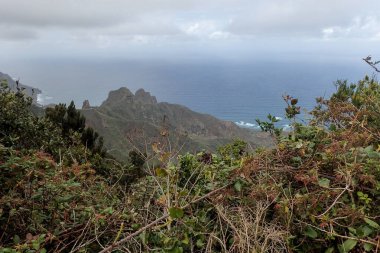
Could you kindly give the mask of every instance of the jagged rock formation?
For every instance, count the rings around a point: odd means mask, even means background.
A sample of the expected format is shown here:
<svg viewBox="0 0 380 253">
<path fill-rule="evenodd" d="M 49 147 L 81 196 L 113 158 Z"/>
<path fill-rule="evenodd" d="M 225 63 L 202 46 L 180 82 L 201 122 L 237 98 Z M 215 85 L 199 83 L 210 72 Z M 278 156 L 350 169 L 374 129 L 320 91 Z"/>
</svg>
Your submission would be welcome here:
<svg viewBox="0 0 380 253">
<path fill-rule="evenodd" d="M 134 95 L 129 89 L 124 87 L 117 90 L 109 92 L 108 98 L 98 107 L 92 107 L 92 110 L 83 110 L 82 112 L 86 117 L 88 125 L 96 129 L 105 139 L 105 143 L 112 152 L 118 158 L 125 158 L 129 150 L 135 147 L 144 149 L 163 136 L 167 138 L 172 148 L 176 147 L 182 151 L 198 151 L 204 149 L 215 151 L 216 146 L 230 142 L 234 139 L 239 138 L 244 140 L 255 146 L 256 144 L 265 145 L 269 145 L 270 141 L 265 134 L 240 128 L 232 122 L 220 120 L 210 115 L 195 112 L 183 106 L 164 102 L 157 102 L 157 98 L 140 88 Z"/>
<path fill-rule="evenodd" d="M 91 108 L 89 100 L 85 100 L 83 103 L 82 108 L 82 110 L 90 109 Z"/>
<path fill-rule="evenodd" d="M 136 91 L 134 98 L 134 102 L 136 102 L 146 104 L 157 104 L 157 100 L 155 96 L 151 96 L 149 92 L 147 92 L 143 89 L 140 89 Z"/>
</svg>

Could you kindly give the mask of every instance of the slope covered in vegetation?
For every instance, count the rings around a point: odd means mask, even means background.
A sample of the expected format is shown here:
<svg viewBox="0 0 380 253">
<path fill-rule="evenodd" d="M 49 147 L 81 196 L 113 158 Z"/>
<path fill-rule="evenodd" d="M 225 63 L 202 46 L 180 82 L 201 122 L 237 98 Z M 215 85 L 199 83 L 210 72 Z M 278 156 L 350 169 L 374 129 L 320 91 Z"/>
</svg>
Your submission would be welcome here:
<svg viewBox="0 0 380 253">
<path fill-rule="evenodd" d="M 0 94 L 0 225 L 0 252 L 331 252 L 377 252 L 380 245 L 380 84 L 373 79 L 367 77 L 355 84 L 337 82 L 337 92 L 328 99 L 319 98 L 308 125 L 298 124 L 295 117 L 299 111 L 296 98 L 284 97 L 287 103 L 286 114 L 293 123 L 293 131 L 282 135 L 271 122 L 261 122 L 262 128 L 274 135 L 277 147 L 247 152 L 245 141 L 238 141 L 219 148 L 216 154 L 204 153 L 179 155 L 170 151 L 170 143 L 164 133 L 160 140 L 152 144 L 152 153 L 144 154 L 136 150 L 130 154 L 130 163 L 120 164 L 104 153 L 97 135 L 83 127 L 82 119 L 73 106 L 58 106 L 41 119 L 33 116 L 28 109 L 30 102 L 21 93 L 13 93 L 3 88 Z M 96 145 L 88 145 L 91 139 Z"/>
<path fill-rule="evenodd" d="M 245 129 L 239 127 L 232 122 L 220 120 L 210 115 L 195 112 L 184 106 L 162 102 L 157 102 L 156 98 L 142 89 L 137 90 L 134 95 L 129 89 L 124 87 L 110 92 L 107 99 L 98 107 L 86 107 L 81 111 L 87 120 L 87 124 L 97 130 L 105 139 L 105 145 L 116 158 L 124 160 L 127 156 L 132 147 L 149 152 L 151 144 L 157 141 L 157 137 L 163 132 L 166 132 L 169 138 L 173 152 L 178 152 L 182 154 L 188 152 L 195 152 L 203 149 L 216 151 L 216 147 L 226 144 L 237 138 L 243 139 L 252 146 L 268 146 L 272 144 L 269 140 L 267 135 L 257 131 L 252 131 Z"/>
</svg>

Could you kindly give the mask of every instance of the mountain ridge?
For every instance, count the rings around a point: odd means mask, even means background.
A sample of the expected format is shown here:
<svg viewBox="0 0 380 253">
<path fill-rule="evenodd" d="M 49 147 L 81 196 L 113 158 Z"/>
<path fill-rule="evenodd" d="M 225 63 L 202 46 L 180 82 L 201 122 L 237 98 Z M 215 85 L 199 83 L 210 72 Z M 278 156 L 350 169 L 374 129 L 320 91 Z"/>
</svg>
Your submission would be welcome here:
<svg viewBox="0 0 380 253">
<path fill-rule="evenodd" d="M 107 99 L 99 106 L 93 107 L 89 106 L 88 99 L 84 104 L 82 111 L 87 120 L 87 124 L 93 128 L 105 137 L 105 143 L 112 152 L 118 158 L 125 159 L 126 155 L 126 150 L 131 150 L 131 148 L 148 149 L 150 145 L 162 137 L 162 131 L 167 132 L 171 146 L 181 147 L 183 151 L 195 152 L 203 149 L 215 151 L 217 146 L 225 144 L 235 139 L 242 139 L 248 142 L 252 146 L 267 146 L 271 144 L 267 135 L 259 132 L 241 128 L 231 121 L 225 121 L 218 119 L 214 116 L 193 111 L 185 106 L 166 102 L 158 102 L 156 98 L 142 88 L 133 93 L 127 87 L 122 87 L 109 92 Z M 148 143 L 144 147 L 140 143 Z M 133 136 L 134 141 L 130 140 Z"/>
</svg>

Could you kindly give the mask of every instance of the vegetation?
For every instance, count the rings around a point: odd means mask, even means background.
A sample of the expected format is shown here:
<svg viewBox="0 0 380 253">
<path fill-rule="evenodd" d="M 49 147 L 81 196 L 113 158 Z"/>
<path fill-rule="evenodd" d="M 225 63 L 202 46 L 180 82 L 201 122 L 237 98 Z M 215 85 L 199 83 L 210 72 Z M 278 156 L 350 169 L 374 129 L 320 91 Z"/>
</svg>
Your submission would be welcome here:
<svg viewBox="0 0 380 253">
<path fill-rule="evenodd" d="M 167 134 L 163 134 L 152 146 L 150 155 L 135 149 L 129 153 L 130 163 L 120 164 L 109 157 L 103 149 L 98 135 L 85 127 L 85 121 L 72 104 L 67 108 L 63 104 L 46 112 L 46 116 L 38 118 L 29 111 L 30 101 L 20 93 L 13 93 L 3 87 L 0 94 L 0 245 L 0 252 L 240 252 L 377 252 L 380 246 L 380 84 L 373 78 L 366 77 L 355 85 L 342 81 L 337 82 L 337 91 L 329 99 L 319 98 L 308 125 L 299 124 L 296 117 L 300 110 L 297 99 L 285 95 L 286 114 L 292 123 L 292 131 L 288 134 L 281 133 L 275 126 L 276 119 L 270 116 L 270 122 L 259 122 L 263 130 L 271 132 L 277 141 L 274 148 L 249 150 L 245 142 L 240 140 L 219 148 L 217 155 L 206 152 L 180 155 L 171 152 Z"/>
</svg>

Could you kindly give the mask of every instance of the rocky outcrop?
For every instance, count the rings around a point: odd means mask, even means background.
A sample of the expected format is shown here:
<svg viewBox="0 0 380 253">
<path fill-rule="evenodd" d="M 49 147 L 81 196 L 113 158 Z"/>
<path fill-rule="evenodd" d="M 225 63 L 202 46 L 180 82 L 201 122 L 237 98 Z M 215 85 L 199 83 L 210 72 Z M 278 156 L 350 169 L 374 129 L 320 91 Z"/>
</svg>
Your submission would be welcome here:
<svg viewBox="0 0 380 253">
<path fill-rule="evenodd" d="M 184 106 L 162 102 L 158 103 L 156 98 L 149 93 L 142 89 L 137 90 L 135 94 L 125 87 L 114 91 L 109 92 L 108 98 L 98 107 L 91 107 L 91 110 L 83 110 L 82 112 L 87 120 L 87 124 L 92 127 L 104 137 L 105 143 L 115 157 L 122 159 L 126 159 L 127 151 L 134 147 L 138 147 L 143 150 L 158 138 L 162 137 L 164 132 L 165 139 L 168 138 L 171 147 L 179 147 L 182 152 L 195 152 L 203 149 L 215 151 L 216 147 L 228 143 L 235 139 L 243 139 L 252 145 L 250 146 L 263 145 L 269 144 L 268 137 L 260 133 L 240 128 L 232 122 L 220 120 L 210 115 L 195 112 Z"/>
<path fill-rule="evenodd" d="M 134 102 L 146 104 L 157 104 L 157 100 L 155 96 L 151 96 L 150 92 L 146 92 L 144 89 L 140 89 L 136 91 L 134 98 Z"/>
<path fill-rule="evenodd" d="M 141 104 L 157 104 L 157 100 L 155 96 L 153 96 L 148 92 L 147 92 L 143 89 L 141 89 L 137 90 L 134 95 L 127 87 L 122 87 L 117 90 L 109 92 L 108 98 L 103 102 L 102 106 L 109 106 L 107 105 L 118 106 L 124 104 L 140 103 Z"/>
<path fill-rule="evenodd" d="M 82 108 L 82 110 L 90 109 L 91 108 L 89 100 L 85 100 L 83 103 Z"/>
<path fill-rule="evenodd" d="M 121 87 L 123 88 L 119 88 L 118 90 L 110 91 L 107 99 L 103 102 L 101 106 L 114 105 L 116 105 L 126 103 L 133 103 L 133 99 L 134 95 L 130 90 L 125 87 Z"/>
</svg>

